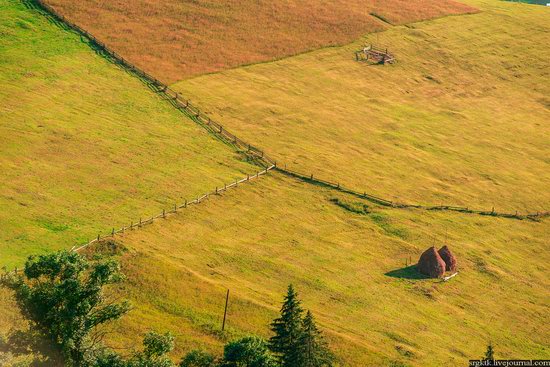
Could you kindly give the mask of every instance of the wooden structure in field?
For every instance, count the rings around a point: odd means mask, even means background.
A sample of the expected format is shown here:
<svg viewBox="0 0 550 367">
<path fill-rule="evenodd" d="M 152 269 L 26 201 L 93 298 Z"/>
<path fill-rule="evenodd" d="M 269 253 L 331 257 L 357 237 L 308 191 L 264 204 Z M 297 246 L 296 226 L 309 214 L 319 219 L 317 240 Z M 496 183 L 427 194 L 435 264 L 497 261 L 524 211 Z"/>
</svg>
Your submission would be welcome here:
<svg viewBox="0 0 550 367">
<path fill-rule="evenodd" d="M 374 64 L 378 64 L 395 63 L 395 57 L 389 53 L 387 48 L 385 49 L 372 45 L 367 45 L 361 50 L 355 52 L 356 60 L 359 61 L 364 61 L 369 62 Z"/>
</svg>

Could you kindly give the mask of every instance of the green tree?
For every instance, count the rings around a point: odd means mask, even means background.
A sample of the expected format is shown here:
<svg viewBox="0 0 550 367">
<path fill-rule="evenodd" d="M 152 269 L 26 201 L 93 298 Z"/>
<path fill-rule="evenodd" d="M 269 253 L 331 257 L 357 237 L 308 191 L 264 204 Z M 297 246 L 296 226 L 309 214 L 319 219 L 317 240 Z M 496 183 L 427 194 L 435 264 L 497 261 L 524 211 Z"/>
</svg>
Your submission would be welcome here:
<svg viewBox="0 0 550 367">
<path fill-rule="evenodd" d="M 12 279 L 11 286 L 15 289 L 18 302 L 23 312 L 44 334 L 49 336 L 60 348 L 69 366 L 85 366 L 91 364 L 92 356 L 90 352 L 94 351 L 103 336 L 97 330 L 97 326 L 119 318 L 129 310 L 128 302 L 117 303 L 105 295 L 104 286 L 118 282 L 122 278 L 118 263 L 111 260 L 90 262 L 75 252 L 61 251 L 52 254 L 28 257 L 23 274 Z"/>
<path fill-rule="evenodd" d="M 224 359 L 222 363 L 222 367 L 276 367 L 277 365 L 276 361 L 269 349 L 266 341 L 257 337 L 248 337 L 226 344 L 224 351 Z"/>
<path fill-rule="evenodd" d="M 317 327 L 312 313 L 308 311 L 302 322 L 302 332 L 299 338 L 297 349 L 298 364 L 295 367 L 328 367 L 332 366 L 333 356 L 329 349 L 327 344 L 321 332 Z"/>
<path fill-rule="evenodd" d="M 281 317 L 275 319 L 271 325 L 271 329 L 274 334 L 270 339 L 269 346 L 270 350 L 277 356 L 278 360 L 282 367 L 296 367 L 298 362 L 297 350 L 298 344 L 302 329 L 302 312 L 301 303 L 292 285 L 289 285 L 281 310 Z"/>
<path fill-rule="evenodd" d="M 187 353 L 180 363 L 178 367 L 213 367 L 217 365 L 216 361 L 214 356 L 207 352 L 199 350 L 194 350 L 188 353 Z"/>
<path fill-rule="evenodd" d="M 95 355 L 93 367 L 127 367 L 128 363 L 118 354 L 109 349 L 103 349 L 105 350 L 98 351 Z"/>
<path fill-rule="evenodd" d="M 494 360 L 494 350 L 492 344 L 493 343 L 489 343 L 489 344 L 485 353 L 484 360 L 486 360 L 490 361 Z"/>
<path fill-rule="evenodd" d="M 150 332 L 145 335 L 143 343 L 144 347 L 143 351 L 133 356 L 128 363 L 128 367 L 173 367 L 176 365 L 168 358 L 167 354 L 174 349 L 174 337 L 169 333 L 161 334 L 154 332 Z"/>
</svg>

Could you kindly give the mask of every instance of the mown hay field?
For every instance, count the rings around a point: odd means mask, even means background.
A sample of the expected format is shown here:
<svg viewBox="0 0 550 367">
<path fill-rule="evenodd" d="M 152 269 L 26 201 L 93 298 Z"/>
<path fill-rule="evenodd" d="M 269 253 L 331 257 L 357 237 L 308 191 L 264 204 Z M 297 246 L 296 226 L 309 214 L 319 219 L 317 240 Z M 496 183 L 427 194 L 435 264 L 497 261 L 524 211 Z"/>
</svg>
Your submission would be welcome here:
<svg viewBox="0 0 550 367">
<path fill-rule="evenodd" d="M 35 11 L 27 8 L 18 0 L 0 0 L 0 125 L 0 209 L 0 266 L 20 266 L 28 255 L 72 246 L 93 239 L 101 231 L 104 235 L 115 226 L 127 225 L 172 207 L 176 201 L 180 203 L 257 170 L 230 147 L 221 143 L 150 90 L 141 81 L 99 56 L 77 35 L 60 28 Z"/>
<path fill-rule="evenodd" d="M 198 1 L 158 0 L 111 1 L 99 0 L 85 0 L 76 2 L 71 0 L 46 0 L 49 4 L 73 21 L 89 31 L 132 62 L 162 80 L 171 82 L 195 75 L 218 71 L 243 65 L 277 59 L 326 46 L 346 44 L 369 32 L 381 30 L 388 27 L 388 22 L 397 24 L 474 11 L 476 10 L 453 0 L 414 0 L 410 1 L 388 0 L 383 1 L 369 0 L 322 1 L 308 0 L 269 1 L 202 0 Z"/>
<path fill-rule="evenodd" d="M 451 213 L 382 208 L 351 196 L 273 173 L 255 182 L 224 194 L 157 224 L 127 233 L 116 240 L 128 250 L 121 258 L 128 279 L 123 292 L 133 302 L 134 310 L 120 322 L 110 339 L 114 347 L 128 347 L 139 341 L 140 335 L 151 329 L 172 331 L 176 336 L 175 359 L 192 348 L 204 348 L 220 354 L 224 342 L 250 333 L 269 337 L 268 323 L 276 316 L 287 285 L 292 282 L 300 293 L 306 308 L 313 311 L 331 343 L 341 366 L 387 366 L 394 360 L 409 366 L 465 365 L 468 359 L 482 357 L 489 340 L 495 345 L 499 358 L 548 358 L 550 334 L 547 326 L 549 285 L 548 220 L 542 223 Z M 447 282 L 419 279 L 412 268 L 405 268 L 405 261 L 410 257 L 414 263 L 427 247 L 448 244 L 458 258 L 460 274 Z M 226 289 L 231 289 L 226 333 L 220 333 Z"/>
<path fill-rule="evenodd" d="M 550 58 L 550 26 L 547 7 L 492 0 L 472 0 L 467 3 L 482 9 L 480 13 L 440 19 L 392 28 L 343 47 L 328 48 L 274 62 L 250 66 L 194 78 L 177 83 L 174 87 L 193 100 L 206 111 L 240 135 L 264 149 L 282 165 L 334 181 L 393 200 L 425 204 L 443 204 L 467 206 L 487 210 L 533 212 L 550 209 L 550 162 L 547 155 L 550 150 L 550 70 L 547 63 Z M 386 45 L 399 61 L 394 66 L 371 66 L 355 61 L 354 54 L 366 41 Z"/>
</svg>

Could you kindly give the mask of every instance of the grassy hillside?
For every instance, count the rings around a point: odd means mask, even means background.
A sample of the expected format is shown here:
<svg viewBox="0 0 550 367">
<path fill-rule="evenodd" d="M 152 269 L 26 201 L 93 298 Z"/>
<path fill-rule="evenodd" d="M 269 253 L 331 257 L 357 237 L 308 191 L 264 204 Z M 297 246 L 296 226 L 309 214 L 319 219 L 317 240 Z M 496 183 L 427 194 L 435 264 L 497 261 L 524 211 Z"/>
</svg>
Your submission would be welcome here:
<svg viewBox="0 0 550 367">
<path fill-rule="evenodd" d="M 550 58 L 548 8 L 493 0 L 472 0 L 467 3 L 482 9 L 481 13 L 441 19 L 393 28 L 375 35 L 369 35 L 349 46 L 324 49 L 275 62 L 251 66 L 195 78 L 178 83 L 174 86 L 194 100 L 204 109 L 248 140 L 254 142 L 282 163 L 306 172 L 340 181 L 359 190 L 366 190 L 391 199 L 434 204 L 446 203 L 509 211 L 541 210 L 550 208 L 550 191 L 546 188 L 550 178 L 548 154 L 550 150 L 550 78 L 548 64 Z M 398 59 L 397 64 L 390 66 L 371 66 L 354 61 L 354 53 L 366 41 L 388 46 Z"/>
<path fill-rule="evenodd" d="M 315 312 L 343 366 L 385 366 L 395 359 L 412 366 L 464 365 L 469 358 L 481 357 L 489 340 L 495 343 L 500 358 L 548 358 L 550 334 L 546 324 L 548 312 L 548 222 L 541 223 L 444 213 L 379 208 L 356 198 L 296 181 L 275 173 L 252 184 L 224 194 L 168 220 L 125 235 L 118 240 L 129 250 L 121 257 L 128 280 L 125 291 L 136 308 L 116 328 L 121 331 L 111 337 L 114 346 L 126 347 L 138 341 L 141 334 L 151 328 L 173 331 L 177 337 L 177 357 L 194 346 L 220 352 L 223 341 L 250 333 L 268 336 L 268 323 L 275 317 L 287 284 L 294 283 L 301 294 L 305 307 Z M 415 262 L 423 250 L 434 244 L 439 247 L 448 244 L 458 257 L 460 274 L 447 283 L 413 278 L 415 272 L 404 268 L 409 255 Z M 231 291 L 227 333 L 220 334 L 226 288 Z"/>
<path fill-rule="evenodd" d="M 78 36 L 49 23 L 47 19 L 16 0 L 0 0 L 0 129 L 0 165 L 2 173 L 0 180 L 0 266 L 15 266 L 30 254 L 74 245 L 93 238 L 97 233 L 158 212 L 178 201 L 201 194 L 224 182 L 228 182 L 256 170 L 229 147 L 222 144 L 157 96 L 138 80 L 94 53 Z"/>
<path fill-rule="evenodd" d="M 402 23 L 476 10 L 452 0 L 410 0 L 405 2 L 398 0 L 346 0 L 334 1 L 300 0 L 273 1 L 269 0 L 245 1 L 223 0 L 161 0 L 106 1 L 100 0 L 48 0 L 46 1 L 68 17 L 94 34 L 125 57 L 157 77 L 168 82 L 208 72 L 213 72 L 252 63 L 267 61 L 326 46 L 346 44 L 367 33 L 387 28 L 388 23 Z"/>
</svg>

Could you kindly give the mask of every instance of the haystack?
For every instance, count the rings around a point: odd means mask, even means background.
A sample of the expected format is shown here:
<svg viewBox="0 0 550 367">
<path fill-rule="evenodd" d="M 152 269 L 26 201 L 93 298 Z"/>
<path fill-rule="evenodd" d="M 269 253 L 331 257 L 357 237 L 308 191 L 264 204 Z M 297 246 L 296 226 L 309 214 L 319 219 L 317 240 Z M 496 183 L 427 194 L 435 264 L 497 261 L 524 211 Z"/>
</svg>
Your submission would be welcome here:
<svg viewBox="0 0 550 367">
<path fill-rule="evenodd" d="M 432 278 L 438 278 L 442 277 L 445 272 L 446 265 L 445 263 L 437 251 L 435 247 L 431 247 L 424 252 L 420 257 L 418 264 L 418 268 L 419 272 Z"/>
<path fill-rule="evenodd" d="M 448 247 L 445 245 L 438 252 L 443 261 L 445 262 L 446 266 L 446 271 L 450 271 L 455 272 L 457 268 L 457 262 L 456 258 Z"/>
</svg>

